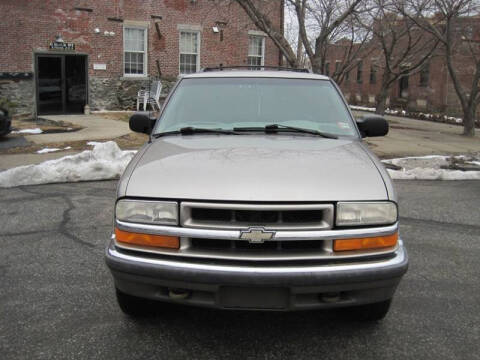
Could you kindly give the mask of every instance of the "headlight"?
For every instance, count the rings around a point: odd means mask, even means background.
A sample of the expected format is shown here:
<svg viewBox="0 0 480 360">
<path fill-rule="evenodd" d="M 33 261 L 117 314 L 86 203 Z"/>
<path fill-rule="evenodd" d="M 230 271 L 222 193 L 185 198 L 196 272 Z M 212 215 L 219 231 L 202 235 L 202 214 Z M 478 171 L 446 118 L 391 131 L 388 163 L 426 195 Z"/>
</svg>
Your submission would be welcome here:
<svg viewBox="0 0 480 360">
<path fill-rule="evenodd" d="M 336 226 L 355 226 L 370 225 L 391 224 L 397 222 L 397 207 L 395 203 L 385 201 L 387 202 L 339 202 L 337 205 Z"/>
<path fill-rule="evenodd" d="M 160 202 L 152 201 L 130 200 L 119 200 L 116 205 L 115 215 L 117 220 L 128 222 L 149 224 L 168 225 L 178 225 L 178 206 L 176 202 Z"/>
</svg>

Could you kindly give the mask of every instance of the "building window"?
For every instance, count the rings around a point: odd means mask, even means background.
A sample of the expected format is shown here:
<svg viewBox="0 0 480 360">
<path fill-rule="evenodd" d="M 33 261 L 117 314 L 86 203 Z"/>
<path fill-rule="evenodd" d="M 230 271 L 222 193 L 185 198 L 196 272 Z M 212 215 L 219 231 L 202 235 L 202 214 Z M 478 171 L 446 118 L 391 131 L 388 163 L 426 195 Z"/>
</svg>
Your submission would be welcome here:
<svg viewBox="0 0 480 360">
<path fill-rule="evenodd" d="M 467 25 L 465 31 L 465 35 L 464 35 L 467 40 L 472 40 L 474 35 L 474 29 L 473 25 L 469 24 L 471 25 Z"/>
<path fill-rule="evenodd" d="M 408 97 L 409 79 L 409 77 L 408 76 L 404 76 L 399 79 L 399 92 L 400 98 L 407 99 Z"/>
<path fill-rule="evenodd" d="M 326 62 L 325 67 L 325 74 L 326 76 L 330 76 L 330 63 L 328 62 Z"/>
<path fill-rule="evenodd" d="M 248 57 L 247 61 L 249 66 L 264 66 L 265 41 L 265 37 L 257 35 L 249 35 Z"/>
<path fill-rule="evenodd" d="M 200 42 L 200 33 L 196 31 L 180 31 L 180 47 L 179 70 L 181 74 L 185 74 L 194 73 L 198 71 L 200 66 L 199 46 Z"/>
<path fill-rule="evenodd" d="M 424 64 L 420 72 L 420 77 L 419 86 L 424 87 L 428 87 L 429 83 L 430 65 L 428 62 Z"/>
<path fill-rule="evenodd" d="M 345 82 L 349 83 L 348 82 L 350 81 L 350 70 L 347 70 L 345 73 Z"/>
<path fill-rule="evenodd" d="M 147 31 L 145 28 L 125 27 L 124 30 L 124 74 L 127 76 L 147 76 Z"/>
<path fill-rule="evenodd" d="M 362 83 L 363 71 L 362 66 L 363 68 L 363 61 L 360 60 L 357 65 L 357 83 Z"/>
<path fill-rule="evenodd" d="M 337 60 L 335 63 L 335 66 L 334 75 L 338 76 L 340 74 L 340 70 L 341 62 Z"/>
<path fill-rule="evenodd" d="M 370 68 L 370 84 L 376 84 L 377 76 L 377 66 L 372 64 Z"/>
</svg>

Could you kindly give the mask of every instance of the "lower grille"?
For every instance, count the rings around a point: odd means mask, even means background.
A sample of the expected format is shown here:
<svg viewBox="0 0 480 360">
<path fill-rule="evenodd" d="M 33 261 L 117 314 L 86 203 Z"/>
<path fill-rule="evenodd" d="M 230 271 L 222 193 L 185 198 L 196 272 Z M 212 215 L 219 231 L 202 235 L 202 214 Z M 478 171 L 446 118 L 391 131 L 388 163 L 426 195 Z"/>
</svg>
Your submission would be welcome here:
<svg viewBox="0 0 480 360">
<path fill-rule="evenodd" d="M 206 239 L 191 238 L 190 241 L 190 249 L 195 250 L 217 250 L 221 251 L 236 250 L 238 249 L 243 251 L 260 252 L 267 250 L 281 252 L 285 250 L 292 251 L 299 250 L 297 251 L 314 250 L 322 251 L 324 247 L 324 242 L 317 240 L 293 241 L 267 241 L 263 243 L 249 243 L 248 241 L 240 240 L 228 240 Z"/>
</svg>

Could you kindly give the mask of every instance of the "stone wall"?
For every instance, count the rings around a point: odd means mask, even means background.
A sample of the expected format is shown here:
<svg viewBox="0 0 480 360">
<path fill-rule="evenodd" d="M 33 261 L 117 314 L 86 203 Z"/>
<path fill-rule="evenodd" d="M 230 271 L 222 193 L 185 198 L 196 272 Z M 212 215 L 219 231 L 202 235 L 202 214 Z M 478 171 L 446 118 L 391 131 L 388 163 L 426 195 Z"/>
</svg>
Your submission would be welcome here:
<svg viewBox="0 0 480 360">
<path fill-rule="evenodd" d="M 12 114 L 17 116 L 22 115 L 26 115 L 33 116 L 35 109 L 35 87 L 33 78 L 29 78 L 27 79 L 0 79 L 0 99 L 3 101 L 8 100 L 6 101 L 12 105 L 12 108 L 8 109 Z"/>
<path fill-rule="evenodd" d="M 139 80 L 120 78 L 111 78 L 89 77 L 89 103 L 91 110 L 132 110 L 136 109 L 137 94 L 139 90 L 143 88 L 148 89 L 149 85 L 149 80 Z M 170 90 L 174 83 L 174 81 L 162 79 L 162 95 L 166 96 Z"/>
<path fill-rule="evenodd" d="M 120 78 L 109 78 L 89 77 L 89 103 L 91 110 L 135 110 L 138 90 L 142 88 L 149 88 L 149 80 L 136 80 Z M 9 110 L 15 116 L 25 115 L 33 117 L 36 111 L 35 98 L 35 83 L 32 77 L 27 79 L 0 79 L 0 103 L 6 103 L 12 106 Z M 166 96 L 176 81 L 170 79 L 162 80 L 162 97 Z"/>
</svg>

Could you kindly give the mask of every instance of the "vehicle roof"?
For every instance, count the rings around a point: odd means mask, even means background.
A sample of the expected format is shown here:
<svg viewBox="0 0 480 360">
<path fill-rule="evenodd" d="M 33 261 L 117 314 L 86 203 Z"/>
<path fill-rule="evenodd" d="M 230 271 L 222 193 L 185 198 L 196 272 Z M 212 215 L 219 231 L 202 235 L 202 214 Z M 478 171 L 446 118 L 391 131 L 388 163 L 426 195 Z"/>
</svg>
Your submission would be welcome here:
<svg viewBox="0 0 480 360">
<path fill-rule="evenodd" d="M 195 78 L 240 77 L 251 77 L 274 78 L 297 79 L 329 80 L 329 77 L 322 75 L 310 73 L 290 71 L 274 70 L 276 71 L 264 71 L 242 70 L 220 70 L 216 71 L 199 72 L 191 74 L 183 75 L 182 78 Z"/>
</svg>

